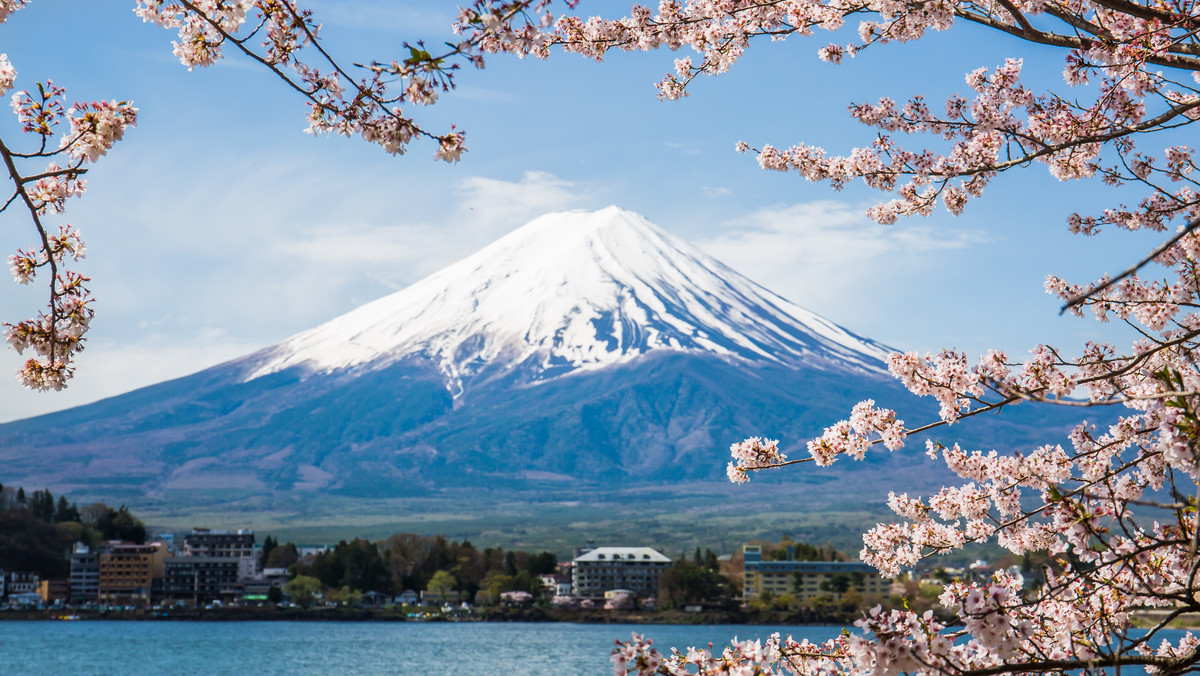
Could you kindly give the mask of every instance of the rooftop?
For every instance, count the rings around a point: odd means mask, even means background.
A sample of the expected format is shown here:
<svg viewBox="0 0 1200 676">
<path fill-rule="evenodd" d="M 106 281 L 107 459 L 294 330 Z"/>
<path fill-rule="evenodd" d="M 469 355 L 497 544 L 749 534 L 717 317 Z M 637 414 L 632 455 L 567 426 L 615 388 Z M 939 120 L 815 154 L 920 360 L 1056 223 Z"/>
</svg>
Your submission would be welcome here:
<svg viewBox="0 0 1200 676">
<path fill-rule="evenodd" d="M 600 547 L 591 550 L 574 559 L 575 563 L 582 562 L 613 561 L 619 560 L 624 561 L 659 562 L 671 563 L 671 559 L 651 547 Z"/>
</svg>

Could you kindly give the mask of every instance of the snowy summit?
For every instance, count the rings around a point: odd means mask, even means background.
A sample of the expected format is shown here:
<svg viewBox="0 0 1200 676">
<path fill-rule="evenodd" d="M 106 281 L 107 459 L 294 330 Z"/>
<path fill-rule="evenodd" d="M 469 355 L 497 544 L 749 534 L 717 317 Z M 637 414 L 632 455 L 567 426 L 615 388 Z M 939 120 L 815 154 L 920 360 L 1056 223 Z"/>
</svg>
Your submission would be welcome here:
<svg viewBox="0 0 1200 676">
<path fill-rule="evenodd" d="M 400 291 L 370 303 L 263 351 L 249 379 L 297 366 L 324 372 L 360 367 L 380 368 L 411 357 L 432 361 L 456 396 L 462 392 L 464 380 L 477 375 L 519 371 L 530 382 L 628 362 L 659 351 L 706 353 L 731 361 L 772 362 L 785 365 L 879 372 L 886 347 L 858 336 L 764 289 L 637 214 L 612 206 L 596 211 L 572 211 L 541 216 L 468 257 Z"/>
</svg>

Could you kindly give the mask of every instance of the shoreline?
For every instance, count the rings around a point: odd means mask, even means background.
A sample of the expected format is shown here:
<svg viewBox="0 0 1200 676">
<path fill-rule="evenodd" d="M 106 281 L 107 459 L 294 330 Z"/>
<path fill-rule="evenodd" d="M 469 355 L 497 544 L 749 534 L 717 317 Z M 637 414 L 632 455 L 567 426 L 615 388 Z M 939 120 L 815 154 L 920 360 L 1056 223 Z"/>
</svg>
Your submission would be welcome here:
<svg viewBox="0 0 1200 676">
<path fill-rule="evenodd" d="M 111 610 L 104 611 L 81 609 L 9 610 L 0 612 L 0 621 L 169 621 L 246 622 L 269 621 L 394 622 L 440 622 L 539 623 L 684 625 L 759 625 L 770 626 L 849 625 L 845 618 L 816 617 L 806 613 L 758 612 L 741 608 L 688 612 L 675 610 L 655 611 L 614 611 L 593 609 L 527 608 L 490 608 L 457 613 L 431 613 L 422 615 L 394 609 L 344 608 L 283 609 L 270 607 L 235 607 L 212 609 L 159 609 Z"/>
<path fill-rule="evenodd" d="M 173 622 L 360 622 L 381 623 L 404 622 L 432 623 L 469 622 L 494 623 L 555 623 L 601 625 L 679 625 L 810 626 L 851 626 L 855 618 L 820 616 L 805 612 L 759 611 L 739 607 L 692 612 L 674 610 L 652 611 L 585 609 L 492 607 L 444 614 L 440 612 L 412 613 L 393 608 L 359 608 L 321 607 L 308 609 L 265 607 L 228 607 L 211 609 L 176 609 L 92 610 L 86 609 L 0 610 L 0 621 L 29 621 L 52 622 L 64 621 Z M 1134 626 L 1148 629 L 1163 619 L 1158 612 L 1136 613 Z M 1189 630 L 1200 629 L 1200 616 L 1179 617 L 1168 626 L 1172 629 Z"/>
</svg>

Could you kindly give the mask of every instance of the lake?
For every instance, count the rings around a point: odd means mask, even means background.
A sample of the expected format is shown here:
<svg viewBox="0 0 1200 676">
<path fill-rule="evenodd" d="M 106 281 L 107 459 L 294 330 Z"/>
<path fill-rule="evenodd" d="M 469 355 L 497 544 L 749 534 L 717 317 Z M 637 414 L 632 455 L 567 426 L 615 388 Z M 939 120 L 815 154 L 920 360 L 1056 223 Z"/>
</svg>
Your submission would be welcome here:
<svg viewBox="0 0 1200 676">
<path fill-rule="evenodd" d="M 437 623 L 106 621 L 0 621 L 0 675 L 63 674 L 74 676 L 140 672 L 183 675 L 196 674 L 290 674 L 437 674 L 458 673 L 562 676 L 566 674 L 611 675 L 609 655 L 615 639 L 627 640 L 634 631 L 649 635 L 663 653 L 672 647 L 723 645 L 733 638 L 764 637 L 775 631 L 816 641 L 836 637 L 841 627 L 825 626 L 794 627 L 679 625 L 604 625 L 544 623 Z"/>
</svg>

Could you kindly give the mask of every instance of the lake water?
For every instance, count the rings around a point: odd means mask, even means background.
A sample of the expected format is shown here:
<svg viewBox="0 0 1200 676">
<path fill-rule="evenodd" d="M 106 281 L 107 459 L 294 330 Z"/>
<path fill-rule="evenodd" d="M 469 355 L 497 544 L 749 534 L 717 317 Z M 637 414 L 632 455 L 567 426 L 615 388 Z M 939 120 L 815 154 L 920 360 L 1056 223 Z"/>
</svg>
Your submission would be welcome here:
<svg viewBox="0 0 1200 676">
<path fill-rule="evenodd" d="M 485 623 L 226 622 L 108 621 L 0 621 L 0 674 L 6 676 L 56 674 L 75 676 L 134 673 L 187 675 L 236 674 L 270 675 L 325 674 L 505 674 L 534 676 L 611 675 L 609 655 L 615 639 L 627 640 L 632 632 L 648 634 L 663 653 L 672 647 L 723 645 L 733 638 L 765 637 L 774 631 L 816 641 L 836 637 L 841 627 L 823 626 L 789 627 L 738 626 L 620 625 Z"/>
</svg>

